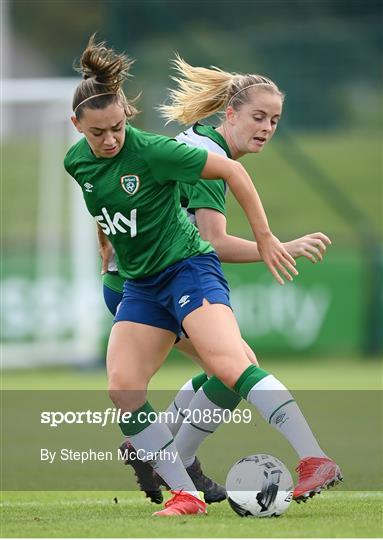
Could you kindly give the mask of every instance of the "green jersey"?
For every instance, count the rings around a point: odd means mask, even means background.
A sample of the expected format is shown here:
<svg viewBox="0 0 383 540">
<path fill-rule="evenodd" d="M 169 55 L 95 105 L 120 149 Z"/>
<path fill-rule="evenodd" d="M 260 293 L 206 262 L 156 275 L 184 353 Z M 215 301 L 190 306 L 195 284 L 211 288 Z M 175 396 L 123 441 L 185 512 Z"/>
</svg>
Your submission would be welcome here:
<svg viewBox="0 0 383 540">
<path fill-rule="evenodd" d="M 142 278 L 159 272 L 174 263 L 189 257 L 214 251 L 211 245 L 200 238 L 198 231 L 187 218 L 180 205 L 179 183 L 194 184 L 198 181 L 207 159 L 206 149 L 195 148 L 166 137 L 146 132 L 127 125 L 124 146 L 117 155 L 111 158 L 97 158 L 92 152 L 86 140 L 82 139 L 69 150 L 64 161 L 65 168 L 81 187 L 87 207 L 111 242 L 115 250 L 118 269 L 122 277 L 130 279 Z"/>
<path fill-rule="evenodd" d="M 193 186 L 184 184 L 180 185 L 181 205 L 193 214 L 196 209 L 203 208 L 210 208 L 219 211 L 226 216 L 226 206 L 225 201 L 228 189 L 224 180 L 220 180 L 213 182 L 202 180 Z M 231 154 L 227 144 L 223 136 L 212 126 L 202 125 L 197 123 L 187 130 L 179 134 L 175 139 L 179 141 L 195 147 L 204 148 L 209 151 L 231 158 Z"/>
<path fill-rule="evenodd" d="M 103 274 L 102 279 L 102 284 L 116 292 L 121 293 L 123 292 L 123 288 L 125 280 L 117 271 L 117 273 L 108 271 L 107 273 Z"/>
</svg>

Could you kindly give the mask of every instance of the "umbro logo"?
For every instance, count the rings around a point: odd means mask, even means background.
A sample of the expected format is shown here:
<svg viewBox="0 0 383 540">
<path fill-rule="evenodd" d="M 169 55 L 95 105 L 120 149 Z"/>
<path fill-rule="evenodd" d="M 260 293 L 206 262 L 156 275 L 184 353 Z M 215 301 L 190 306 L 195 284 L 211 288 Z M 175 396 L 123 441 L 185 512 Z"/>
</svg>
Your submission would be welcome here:
<svg viewBox="0 0 383 540">
<path fill-rule="evenodd" d="M 86 193 L 87 192 L 92 192 L 94 186 L 91 183 L 87 182 L 84 185 Z"/>
<path fill-rule="evenodd" d="M 181 308 L 183 307 L 190 302 L 190 295 L 183 295 L 178 302 Z"/>
<path fill-rule="evenodd" d="M 287 420 L 286 415 L 286 413 L 280 413 L 275 420 L 275 425 L 281 424 L 281 425 Z"/>
</svg>

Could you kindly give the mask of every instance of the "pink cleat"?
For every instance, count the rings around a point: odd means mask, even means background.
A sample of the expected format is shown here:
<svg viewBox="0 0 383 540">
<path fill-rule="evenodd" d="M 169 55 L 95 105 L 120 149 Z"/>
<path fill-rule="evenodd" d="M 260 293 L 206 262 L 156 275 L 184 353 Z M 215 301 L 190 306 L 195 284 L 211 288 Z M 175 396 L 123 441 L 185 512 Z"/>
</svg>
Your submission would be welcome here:
<svg viewBox="0 0 383 540">
<path fill-rule="evenodd" d="M 320 493 L 322 489 L 326 488 L 328 489 L 343 480 L 343 477 L 337 464 L 329 458 L 313 457 L 307 457 L 300 461 L 296 470 L 299 476 L 298 483 L 294 489 L 293 495 L 293 499 L 300 503 L 301 501 L 306 502 L 308 498 Z"/>
<path fill-rule="evenodd" d="M 207 514 L 206 507 L 206 503 L 190 494 L 182 491 L 170 491 L 174 496 L 165 503 L 165 508 L 162 510 L 154 513 L 153 516 L 171 516 L 186 515 Z"/>
</svg>

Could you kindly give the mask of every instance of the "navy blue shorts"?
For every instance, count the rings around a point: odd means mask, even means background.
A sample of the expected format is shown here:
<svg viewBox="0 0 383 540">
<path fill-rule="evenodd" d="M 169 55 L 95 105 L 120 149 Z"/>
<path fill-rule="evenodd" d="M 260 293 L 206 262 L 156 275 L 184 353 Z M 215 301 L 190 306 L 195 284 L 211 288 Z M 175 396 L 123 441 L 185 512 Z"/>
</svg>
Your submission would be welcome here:
<svg viewBox="0 0 383 540">
<path fill-rule="evenodd" d="M 215 253 L 203 254 L 180 261 L 170 266 L 161 272 L 147 278 L 125 281 L 123 298 L 117 310 L 114 322 L 127 321 L 141 323 L 171 331 L 178 335 L 182 332 L 182 322 L 185 317 L 196 309 L 202 306 L 204 298 L 213 304 L 217 303 L 226 305 L 230 307 L 229 287 L 223 273 L 219 259 Z"/>
<path fill-rule="evenodd" d="M 107 307 L 113 316 L 115 316 L 117 309 L 118 306 L 121 301 L 123 296 L 123 292 L 118 292 L 112 289 L 104 284 L 103 287 L 103 293 L 104 301 Z"/>
</svg>

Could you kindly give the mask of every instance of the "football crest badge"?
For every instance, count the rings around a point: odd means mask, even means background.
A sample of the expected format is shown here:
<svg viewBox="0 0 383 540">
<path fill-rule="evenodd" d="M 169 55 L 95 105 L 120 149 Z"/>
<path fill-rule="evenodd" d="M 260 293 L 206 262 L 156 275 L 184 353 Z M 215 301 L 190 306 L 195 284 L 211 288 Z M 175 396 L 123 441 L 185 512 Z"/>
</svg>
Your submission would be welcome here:
<svg viewBox="0 0 383 540">
<path fill-rule="evenodd" d="M 138 191 L 140 183 L 139 177 L 135 175 L 126 175 L 121 177 L 120 181 L 121 185 L 125 192 L 129 195 L 133 195 Z"/>
</svg>

